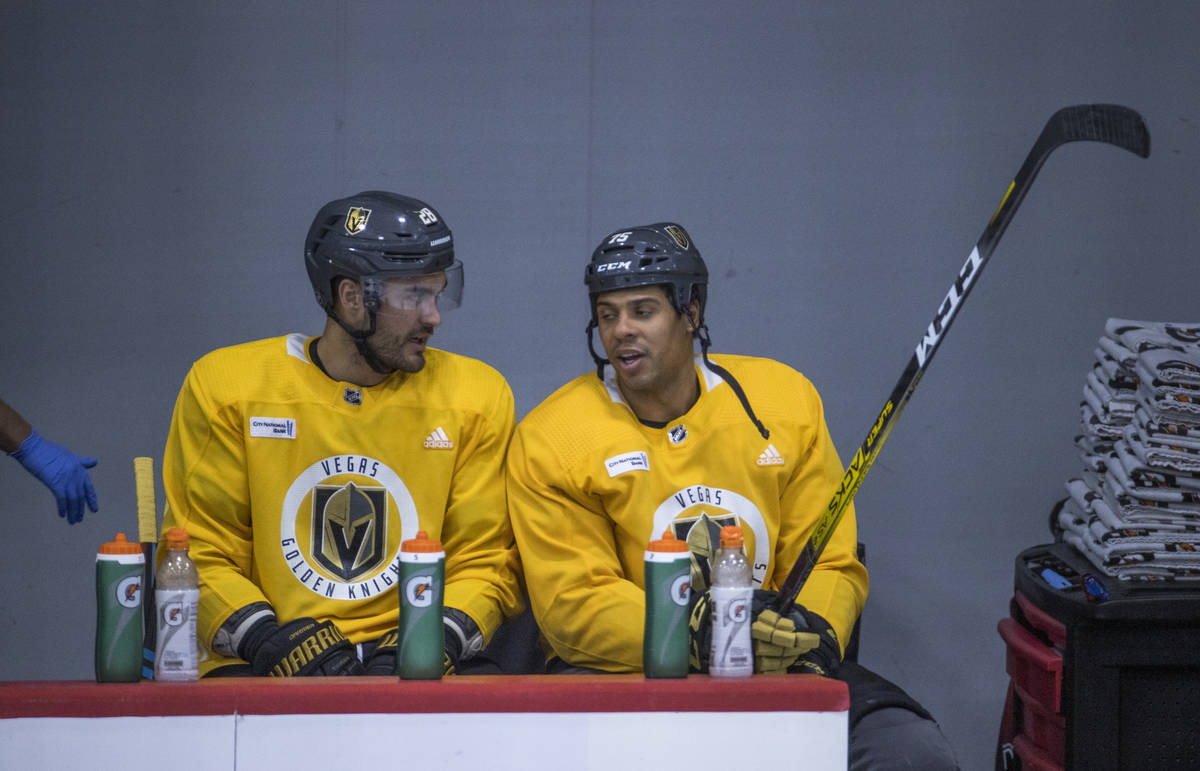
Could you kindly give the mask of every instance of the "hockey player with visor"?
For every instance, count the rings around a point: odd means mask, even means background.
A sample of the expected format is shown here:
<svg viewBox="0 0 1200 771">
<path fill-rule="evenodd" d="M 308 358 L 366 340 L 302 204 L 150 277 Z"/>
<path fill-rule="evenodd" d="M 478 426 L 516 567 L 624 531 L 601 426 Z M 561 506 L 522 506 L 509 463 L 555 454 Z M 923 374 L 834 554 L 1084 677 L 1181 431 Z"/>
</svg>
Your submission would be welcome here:
<svg viewBox="0 0 1200 771">
<path fill-rule="evenodd" d="M 448 672 L 487 664 L 477 655 L 503 620 L 521 610 L 515 555 L 504 499 L 502 460 L 514 422 L 514 399 L 504 377 L 482 362 L 428 347 L 444 311 L 461 303 L 463 266 L 455 257 L 452 234 L 439 213 L 423 201 L 377 190 L 326 203 L 315 216 L 305 241 L 304 260 L 315 295 L 327 318 L 321 336 L 295 334 L 219 349 L 198 360 L 180 390 L 162 467 L 168 504 L 163 530 L 176 525 L 188 530 L 201 581 L 198 631 L 203 648 L 202 675 L 297 675 L 394 674 L 398 616 L 396 580 L 400 544 L 423 530 L 445 547 L 445 667 Z"/>
</svg>

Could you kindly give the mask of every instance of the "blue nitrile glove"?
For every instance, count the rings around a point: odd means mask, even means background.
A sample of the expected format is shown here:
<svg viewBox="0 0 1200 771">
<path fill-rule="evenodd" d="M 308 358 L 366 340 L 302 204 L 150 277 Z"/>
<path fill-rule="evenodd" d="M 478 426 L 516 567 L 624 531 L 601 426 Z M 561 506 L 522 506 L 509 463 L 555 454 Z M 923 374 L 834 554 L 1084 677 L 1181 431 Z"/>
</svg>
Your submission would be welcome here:
<svg viewBox="0 0 1200 771">
<path fill-rule="evenodd" d="M 55 496 L 59 515 L 67 518 L 72 525 L 82 520 L 84 500 L 92 512 L 98 511 L 97 498 L 87 469 L 94 467 L 97 459 L 81 457 L 59 445 L 44 439 L 35 429 L 11 455 L 28 471 L 48 487 Z"/>
</svg>

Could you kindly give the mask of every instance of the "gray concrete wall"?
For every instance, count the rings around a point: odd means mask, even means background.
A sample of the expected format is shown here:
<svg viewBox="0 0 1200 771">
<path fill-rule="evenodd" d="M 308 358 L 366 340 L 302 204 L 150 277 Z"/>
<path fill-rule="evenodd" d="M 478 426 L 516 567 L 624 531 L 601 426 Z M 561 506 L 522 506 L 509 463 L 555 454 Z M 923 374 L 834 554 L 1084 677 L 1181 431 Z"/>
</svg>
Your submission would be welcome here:
<svg viewBox="0 0 1200 771">
<path fill-rule="evenodd" d="M 0 11 L 0 258 L 3 262 L 0 393 L 49 438 L 101 459 L 93 474 L 102 509 L 72 528 L 57 519 L 49 493 L 13 461 L 0 462 L 5 538 L 0 539 L 0 679 L 91 678 L 95 548 L 118 530 L 136 532 L 132 457 L 161 454 L 175 395 L 191 361 L 217 346 L 322 326 L 300 262 L 304 231 L 322 202 L 366 188 L 391 189 L 430 200 L 452 224 L 468 279 L 466 306 L 448 317 L 434 344 L 488 361 L 508 377 L 522 415 L 565 380 L 588 369 L 582 268 L 595 242 L 614 228 L 671 218 L 689 229 L 713 270 L 709 319 L 717 350 L 775 357 L 805 372 L 822 392 L 832 433 L 846 459 L 861 441 L 933 313 L 1046 119 L 1062 105 L 1119 102 L 1142 111 L 1155 139 L 1149 162 L 1098 144 L 1064 147 L 1049 161 L 857 498 L 872 578 L 861 661 L 905 686 L 939 718 L 967 769 L 989 768 L 1007 679 L 995 621 L 1007 613 L 1015 554 L 1049 538 L 1046 514 L 1079 464 L 1071 443 L 1090 353 L 1107 317 L 1199 321 L 1194 235 L 1200 204 L 1200 65 L 1196 52 L 1200 6 L 1179 2 L 601 2 L 92 3 L 7 2 Z"/>
</svg>

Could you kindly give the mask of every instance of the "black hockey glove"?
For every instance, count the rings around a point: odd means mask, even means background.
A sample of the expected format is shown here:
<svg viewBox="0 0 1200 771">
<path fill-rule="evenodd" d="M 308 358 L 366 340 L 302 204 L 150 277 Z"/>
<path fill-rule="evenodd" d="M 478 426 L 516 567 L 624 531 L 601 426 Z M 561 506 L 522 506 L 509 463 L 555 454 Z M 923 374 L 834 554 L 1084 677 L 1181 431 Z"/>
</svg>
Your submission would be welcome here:
<svg viewBox="0 0 1200 771">
<path fill-rule="evenodd" d="M 691 608 L 689 618 L 689 671 L 703 673 L 708 671 L 710 654 L 712 629 L 710 599 L 709 591 L 699 592 L 693 591 L 691 595 Z"/>
<path fill-rule="evenodd" d="M 804 672 L 828 676 L 835 673 L 840 663 L 840 649 L 835 632 L 824 618 L 796 603 L 784 617 L 771 608 L 778 596 L 775 591 L 756 590 L 753 597 L 751 634 L 755 656 L 755 671 L 762 673 Z"/>
<path fill-rule="evenodd" d="M 836 671 L 840 662 L 840 650 L 835 632 L 821 616 L 797 604 L 784 618 L 766 607 L 778 597 L 774 591 L 755 590 L 753 597 L 751 635 L 755 653 L 755 671 L 760 673 L 777 672 L 805 672 L 830 676 Z M 708 672 L 712 628 L 709 592 L 693 594 L 689 622 L 690 650 L 689 663 L 692 672 Z"/>
<path fill-rule="evenodd" d="M 378 639 L 373 650 L 364 660 L 365 674 L 369 675 L 392 676 L 397 675 L 396 656 L 398 641 L 398 630 L 392 629 Z"/>
<path fill-rule="evenodd" d="M 445 608 L 443 612 L 444 641 L 443 675 L 453 674 L 459 664 L 471 658 L 481 650 L 483 641 L 482 635 L 474 621 L 464 613 L 454 608 Z M 397 630 L 388 630 L 377 642 L 373 650 L 367 657 L 365 663 L 366 675 L 397 675 L 396 655 L 399 638 Z"/>
<path fill-rule="evenodd" d="M 302 617 L 289 622 L 281 627 L 272 619 L 264 619 L 249 630 L 240 644 L 238 654 L 250 664 L 255 675 L 279 677 L 337 675 L 360 675 L 364 673 L 363 666 L 358 660 L 355 648 L 333 623 Z"/>
<path fill-rule="evenodd" d="M 462 663 L 476 656 L 484 647 L 483 635 L 474 620 L 465 613 L 455 608 L 445 607 L 443 613 L 445 637 L 444 674 L 453 674 Z"/>
</svg>

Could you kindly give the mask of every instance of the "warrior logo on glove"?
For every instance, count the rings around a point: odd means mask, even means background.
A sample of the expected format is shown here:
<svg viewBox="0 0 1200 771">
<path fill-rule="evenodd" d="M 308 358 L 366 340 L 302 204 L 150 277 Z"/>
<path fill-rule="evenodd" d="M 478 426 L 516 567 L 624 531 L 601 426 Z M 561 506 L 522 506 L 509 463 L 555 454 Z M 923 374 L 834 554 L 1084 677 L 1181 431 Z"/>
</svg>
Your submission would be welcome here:
<svg viewBox="0 0 1200 771">
<path fill-rule="evenodd" d="M 402 534 L 415 534 L 419 528 L 415 503 L 399 475 L 382 461 L 361 455 L 338 455 L 318 461 L 299 474 L 288 489 L 281 514 L 280 549 L 293 577 L 315 594 L 328 599 L 360 600 L 395 590 Z"/>
</svg>

